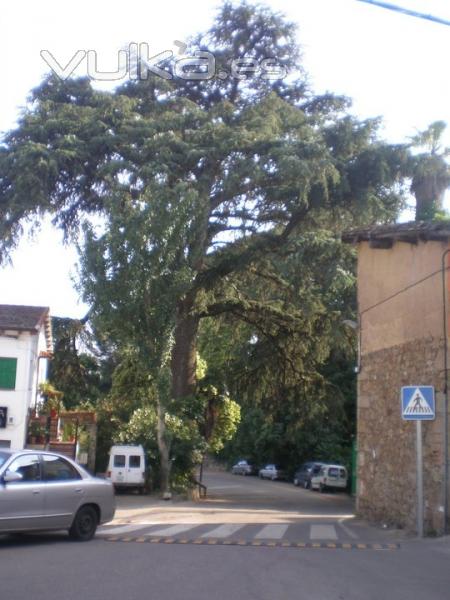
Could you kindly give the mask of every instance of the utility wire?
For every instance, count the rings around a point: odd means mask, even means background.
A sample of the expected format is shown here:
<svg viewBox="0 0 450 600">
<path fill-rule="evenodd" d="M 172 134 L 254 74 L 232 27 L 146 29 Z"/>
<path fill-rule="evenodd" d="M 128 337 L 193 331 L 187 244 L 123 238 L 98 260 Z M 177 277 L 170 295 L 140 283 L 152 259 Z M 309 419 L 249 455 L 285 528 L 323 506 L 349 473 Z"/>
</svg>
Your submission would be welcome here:
<svg viewBox="0 0 450 600">
<path fill-rule="evenodd" d="M 429 274 L 421 279 L 414 282 L 408 285 L 391 295 L 361 311 L 360 316 L 371 310 L 391 300 L 417 286 L 421 284 L 435 276 L 443 272 L 441 268 Z M 445 271 L 446 270 L 450 270 L 450 267 L 446 267 Z"/>
<path fill-rule="evenodd" d="M 418 18 L 423 19 L 445 25 L 450 26 L 450 21 L 445 19 L 428 14 L 415 11 L 395 5 L 394 4 L 376 0 L 357 0 L 357 1 L 366 3 L 383 8 Z"/>
</svg>

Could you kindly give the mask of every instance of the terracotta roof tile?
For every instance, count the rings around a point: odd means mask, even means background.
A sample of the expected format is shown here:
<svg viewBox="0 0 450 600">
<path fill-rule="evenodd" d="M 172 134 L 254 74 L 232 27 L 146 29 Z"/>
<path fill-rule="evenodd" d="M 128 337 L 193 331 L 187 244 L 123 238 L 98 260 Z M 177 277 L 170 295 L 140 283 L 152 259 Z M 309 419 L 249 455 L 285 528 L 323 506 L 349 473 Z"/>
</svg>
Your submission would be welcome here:
<svg viewBox="0 0 450 600">
<path fill-rule="evenodd" d="M 349 243 L 357 243 L 365 241 L 377 241 L 384 240 L 393 242 L 398 241 L 413 243 L 420 241 L 448 241 L 450 238 L 450 223 L 445 221 L 421 221 L 417 222 L 413 222 L 389 224 L 390 225 L 379 225 L 347 231 L 342 236 L 343 241 Z"/>
<path fill-rule="evenodd" d="M 53 348 L 52 331 L 49 307 L 28 306 L 16 305 L 10 305 L 0 304 L 0 334 L 2 330 L 11 330 L 37 332 L 42 327 L 44 327 L 48 351 L 52 352 Z"/>
</svg>

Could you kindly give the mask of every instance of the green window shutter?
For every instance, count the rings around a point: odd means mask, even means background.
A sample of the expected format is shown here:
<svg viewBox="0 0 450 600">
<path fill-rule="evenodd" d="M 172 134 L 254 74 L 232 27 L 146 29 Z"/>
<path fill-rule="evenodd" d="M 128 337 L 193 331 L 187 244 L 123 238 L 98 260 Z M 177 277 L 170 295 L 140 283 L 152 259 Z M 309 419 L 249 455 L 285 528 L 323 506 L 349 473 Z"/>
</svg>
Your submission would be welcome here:
<svg viewBox="0 0 450 600">
<path fill-rule="evenodd" d="M 15 388 L 16 382 L 17 358 L 0 358 L 0 389 L 14 390 Z"/>
</svg>

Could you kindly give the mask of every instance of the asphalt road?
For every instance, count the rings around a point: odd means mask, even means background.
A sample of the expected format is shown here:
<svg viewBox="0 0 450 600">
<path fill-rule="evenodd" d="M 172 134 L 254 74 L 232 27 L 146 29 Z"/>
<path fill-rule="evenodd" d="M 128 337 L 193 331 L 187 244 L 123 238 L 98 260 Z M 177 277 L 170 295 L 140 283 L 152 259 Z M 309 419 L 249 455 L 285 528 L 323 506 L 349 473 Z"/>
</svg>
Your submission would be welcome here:
<svg viewBox="0 0 450 600">
<path fill-rule="evenodd" d="M 371 526 L 355 518 L 353 499 L 343 493 L 329 493 L 323 494 L 296 487 L 291 483 L 263 480 L 253 477 L 234 476 L 228 473 L 209 473 L 205 474 L 204 482 L 208 490 L 207 497 L 199 502 L 166 502 L 136 495 L 117 495 L 118 508 L 115 521 L 101 530 L 100 535 L 115 534 L 123 537 L 160 535 L 188 539 L 208 537 L 222 540 L 268 540 L 313 543 L 335 542 L 352 543 L 378 542 L 383 543 L 395 542 L 404 538 L 403 533 Z"/>
<path fill-rule="evenodd" d="M 0 538 L 0 598 L 19 600 L 29 596 L 34 600 L 79 600 L 84 597 L 93 600 L 157 600 L 248 600 L 380 600 L 447 600 L 450 596 L 450 539 L 419 541 L 402 536 L 399 532 L 383 531 L 351 518 L 352 501 L 341 495 L 321 495 L 299 489 L 289 484 L 217 474 L 208 474 L 209 498 L 199 503 L 165 502 L 150 497 L 118 496 L 117 518 L 111 525 L 100 528 L 97 538 L 87 543 L 70 542 L 64 533 Z M 334 527 L 338 539 L 307 539 L 314 527 L 316 532 L 330 533 Z M 175 526 L 186 528 L 175 535 L 154 533 Z M 257 532 L 271 525 L 272 537 L 256 537 Z M 340 529 L 341 518 L 349 531 L 358 536 L 356 540 Z M 388 540 L 399 542 L 390 549 L 379 542 Z M 339 547 L 346 534 L 351 543 Z M 126 533 L 116 533 L 125 527 L 134 528 Z M 363 543 L 369 540 L 379 540 L 371 545 Z M 211 536 L 215 529 L 221 535 Z"/>
</svg>

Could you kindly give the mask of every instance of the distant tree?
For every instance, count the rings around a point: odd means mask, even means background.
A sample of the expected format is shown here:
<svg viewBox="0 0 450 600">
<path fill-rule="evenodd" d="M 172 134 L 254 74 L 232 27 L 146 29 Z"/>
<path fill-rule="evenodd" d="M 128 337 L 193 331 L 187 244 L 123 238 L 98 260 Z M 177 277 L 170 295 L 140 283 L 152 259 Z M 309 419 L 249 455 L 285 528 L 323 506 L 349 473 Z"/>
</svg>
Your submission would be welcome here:
<svg viewBox="0 0 450 600">
<path fill-rule="evenodd" d="M 17 129 L 7 135 L 0 150 L 0 252 L 2 256 L 18 242 L 25 222 L 37 223 L 43 213 L 50 212 L 67 236 L 76 236 L 84 225 L 81 286 L 86 300 L 92 303 L 92 320 L 119 346 L 137 349 L 141 367 L 149 373 L 149 388 L 158 401 L 158 435 L 163 490 L 168 484 L 170 447 L 164 426 L 168 403 L 191 397 L 196 391 L 196 345 L 200 319 L 228 312 L 253 323 L 274 321 L 291 331 L 306 319 L 301 310 L 290 316 L 283 307 L 264 302 L 264 298 L 247 300 L 238 289 L 227 285 L 228 277 L 260 268 L 262 257 L 282 253 L 294 235 L 316 229 L 325 219 L 335 232 L 354 223 L 394 219 L 402 200 L 398 184 L 405 160 L 405 148 L 387 145 L 377 138 L 378 120 L 359 121 L 348 114 L 349 100 L 329 94 L 316 97 L 309 89 L 301 66 L 294 26 L 269 9 L 244 3 L 238 6 L 224 3 L 211 29 L 188 43 L 187 55 L 207 49 L 214 54 L 219 74 L 231 72 L 234 58 L 247 60 L 232 77 L 216 76 L 208 80 L 165 79 L 154 76 L 130 82 L 112 92 L 96 91 L 86 79 L 62 81 L 51 75 L 34 92 Z M 289 76 L 275 80 L 268 76 L 268 67 L 274 63 Z M 92 225 L 90 215 L 102 215 L 102 225 Z"/>
<path fill-rule="evenodd" d="M 245 457 L 256 463 L 267 461 L 281 462 L 289 469 L 293 469 L 303 460 L 314 458 L 347 462 L 355 429 L 356 416 L 355 339 L 343 325 L 342 320 L 356 318 L 356 264 L 354 252 L 329 232 L 316 231 L 293 240 L 285 256 L 276 256 L 264 261 L 253 274 L 239 284 L 229 277 L 228 286 L 241 290 L 242 299 L 263 298 L 266 303 L 282 309 L 284 315 L 297 315 L 297 320 L 256 318 L 249 313 L 244 320 L 230 312 L 218 318 L 203 320 L 200 327 L 199 346 L 201 354 L 209 361 L 208 377 L 218 385 L 222 384 L 240 404 L 242 417 L 236 436 L 225 448 L 222 456 L 229 460 Z"/>
<path fill-rule="evenodd" d="M 65 408 L 69 410 L 84 407 L 94 408 L 98 400 L 108 392 L 110 384 L 108 358 L 103 354 L 101 358 L 88 349 L 94 336 L 87 329 L 85 320 L 72 319 L 68 318 L 52 317 L 52 330 L 54 342 L 54 354 L 49 366 L 48 381 L 63 393 L 63 400 Z"/>
</svg>

